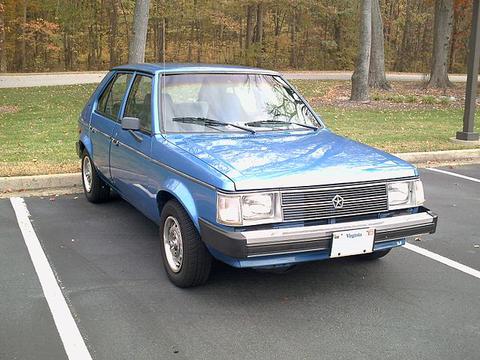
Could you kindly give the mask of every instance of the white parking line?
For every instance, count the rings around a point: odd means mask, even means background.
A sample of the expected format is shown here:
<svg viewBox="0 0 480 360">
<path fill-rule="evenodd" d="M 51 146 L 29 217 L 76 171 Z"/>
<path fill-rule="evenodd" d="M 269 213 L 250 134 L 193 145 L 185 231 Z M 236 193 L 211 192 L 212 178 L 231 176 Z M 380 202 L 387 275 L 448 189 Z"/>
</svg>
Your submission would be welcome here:
<svg viewBox="0 0 480 360">
<path fill-rule="evenodd" d="M 422 255 L 437 261 L 448 266 L 480 279 L 480 271 L 474 269 L 462 264 L 427 250 L 409 243 L 405 243 L 404 248 L 408 249 Z"/>
<path fill-rule="evenodd" d="M 475 178 L 459 174 L 456 173 L 443 170 L 434 168 L 425 168 L 428 170 L 432 171 L 449 175 L 461 178 L 472 181 L 480 183 L 480 179 Z"/>
<path fill-rule="evenodd" d="M 23 198 L 16 197 L 9 199 L 12 205 L 16 215 L 18 223 L 33 264 L 37 274 L 46 299 L 67 355 L 70 360 L 91 360 L 92 358 L 89 352 L 61 291 L 54 274 L 31 223 L 29 217 L 30 215 Z"/>
</svg>

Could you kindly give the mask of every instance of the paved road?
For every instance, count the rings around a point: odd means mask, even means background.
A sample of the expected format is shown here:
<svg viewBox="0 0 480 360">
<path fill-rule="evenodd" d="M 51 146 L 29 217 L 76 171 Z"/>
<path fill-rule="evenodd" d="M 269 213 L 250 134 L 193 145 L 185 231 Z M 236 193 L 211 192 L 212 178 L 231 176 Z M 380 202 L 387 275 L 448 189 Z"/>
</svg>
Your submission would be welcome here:
<svg viewBox="0 0 480 360">
<path fill-rule="evenodd" d="M 107 72 L 78 72 L 75 73 L 14 74 L 0 75 L 0 88 L 25 87 L 64 85 L 98 83 Z M 350 80 L 352 73 L 348 71 L 306 71 L 302 72 L 283 72 L 287 79 L 300 79 L 323 80 Z M 424 74 L 414 73 L 387 73 L 387 79 L 391 81 L 425 81 L 428 77 Z M 453 82 L 466 82 L 466 75 L 460 74 L 452 74 L 449 79 Z"/>
<path fill-rule="evenodd" d="M 128 204 L 118 199 L 102 205 L 89 204 L 82 195 L 59 196 L 53 202 L 48 198 L 25 198 L 33 226 L 93 359 L 406 359 L 477 359 L 480 350 L 480 279 L 404 248 L 397 249 L 383 259 L 373 262 L 344 259 L 306 264 L 287 274 L 278 275 L 218 265 L 206 286 L 187 290 L 178 289 L 169 283 L 162 268 L 156 226 Z M 67 359 L 66 355 L 8 199 L 0 201 L 0 359 Z M 425 169 L 421 171 L 429 206 L 440 215 L 438 233 L 411 243 L 480 271 L 480 249 L 474 246 L 479 243 L 480 183 Z M 445 170 L 480 179 L 480 165 L 470 165 Z"/>
</svg>

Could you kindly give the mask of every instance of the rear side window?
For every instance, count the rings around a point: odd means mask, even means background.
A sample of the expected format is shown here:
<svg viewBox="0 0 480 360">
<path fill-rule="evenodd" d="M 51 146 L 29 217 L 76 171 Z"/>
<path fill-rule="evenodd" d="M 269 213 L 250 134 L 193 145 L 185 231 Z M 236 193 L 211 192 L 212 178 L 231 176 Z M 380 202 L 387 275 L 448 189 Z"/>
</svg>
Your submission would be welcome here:
<svg viewBox="0 0 480 360">
<path fill-rule="evenodd" d="M 147 76 L 137 75 L 131 88 L 128 98 L 124 115 L 126 117 L 135 117 L 140 119 L 140 129 L 144 132 L 151 133 L 151 100 L 152 82 L 152 78 Z"/>
<path fill-rule="evenodd" d="M 118 114 L 129 83 L 132 77 L 132 74 L 126 74 L 122 73 L 115 76 L 115 78 L 108 86 L 100 97 L 97 109 L 98 112 L 117 121 L 118 119 Z"/>
</svg>

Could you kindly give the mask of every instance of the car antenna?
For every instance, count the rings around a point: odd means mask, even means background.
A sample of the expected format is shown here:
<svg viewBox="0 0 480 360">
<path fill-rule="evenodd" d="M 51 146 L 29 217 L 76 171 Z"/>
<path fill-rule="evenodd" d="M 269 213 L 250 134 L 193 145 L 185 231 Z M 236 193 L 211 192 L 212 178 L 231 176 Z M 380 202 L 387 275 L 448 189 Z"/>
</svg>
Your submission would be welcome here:
<svg viewBox="0 0 480 360">
<path fill-rule="evenodd" d="M 162 117 L 160 122 L 161 126 L 161 128 L 165 126 L 166 111 L 165 102 L 165 93 L 164 89 L 165 85 L 165 79 L 166 57 L 166 53 L 165 55 L 166 49 L 166 25 L 165 16 L 163 16 L 162 21 L 162 35 L 163 33 L 162 40 L 162 54 L 163 66 L 163 70 L 161 78 L 161 85 L 160 92 L 162 96 L 162 100 L 160 105 L 162 110 Z"/>
</svg>

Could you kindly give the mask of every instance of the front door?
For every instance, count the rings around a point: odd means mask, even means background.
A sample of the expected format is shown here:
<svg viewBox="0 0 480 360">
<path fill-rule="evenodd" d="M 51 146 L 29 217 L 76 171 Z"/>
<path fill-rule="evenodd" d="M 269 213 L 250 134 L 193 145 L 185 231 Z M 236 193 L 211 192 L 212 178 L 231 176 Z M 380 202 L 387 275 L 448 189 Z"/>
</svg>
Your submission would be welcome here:
<svg viewBox="0 0 480 360">
<path fill-rule="evenodd" d="M 96 168 L 105 178 L 110 179 L 109 160 L 109 156 L 111 141 L 119 123 L 119 115 L 125 95 L 128 86 L 133 74 L 125 73 L 117 73 L 106 87 L 99 99 L 95 110 L 92 115 L 90 125 L 90 136 L 92 143 L 92 158 Z"/>
<path fill-rule="evenodd" d="M 140 120 L 140 131 L 125 130 L 118 126 L 116 132 L 113 137 L 110 155 L 110 166 L 113 183 L 122 196 L 127 199 L 143 212 L 148 214 L 153 211 L 156 196 L 153 184 L 151 180 L 154 175 L 152 174 L 153 164 L 150 160 L 152 137 L 152 77 L 145 75 L 137 74 L 134 79 L 128 95 L 123 117 L 134 117 Z"/>
</svg>

